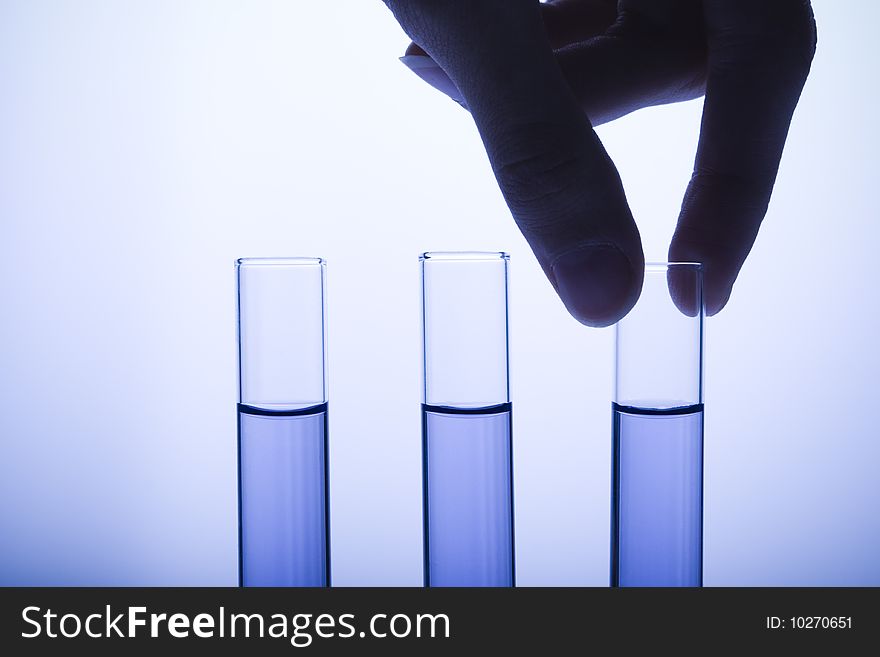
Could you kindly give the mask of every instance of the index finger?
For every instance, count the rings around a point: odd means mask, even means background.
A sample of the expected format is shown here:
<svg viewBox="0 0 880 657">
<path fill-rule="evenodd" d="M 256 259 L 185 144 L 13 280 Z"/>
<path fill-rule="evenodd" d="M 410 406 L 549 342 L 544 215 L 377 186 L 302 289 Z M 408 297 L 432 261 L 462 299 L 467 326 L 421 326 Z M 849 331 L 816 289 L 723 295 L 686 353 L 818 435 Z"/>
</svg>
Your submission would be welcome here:
<svg viewBox="0 0 880 657">
<path fill-rule="evenodd" d="M 640 239 L 617 171 L 562 75 L 544 27 L 539 4 L 530 0 L 450 0 L 442 3 L 385 0 L 412 38 L 447 72 L 469 108 L 480 133 L 495 176 L 513 217 L 559 296 L 572 315 L 585 324 L 603 327 L 616 321 L 634 305 L 641 288 L 644 260 Z"/>
</svg>

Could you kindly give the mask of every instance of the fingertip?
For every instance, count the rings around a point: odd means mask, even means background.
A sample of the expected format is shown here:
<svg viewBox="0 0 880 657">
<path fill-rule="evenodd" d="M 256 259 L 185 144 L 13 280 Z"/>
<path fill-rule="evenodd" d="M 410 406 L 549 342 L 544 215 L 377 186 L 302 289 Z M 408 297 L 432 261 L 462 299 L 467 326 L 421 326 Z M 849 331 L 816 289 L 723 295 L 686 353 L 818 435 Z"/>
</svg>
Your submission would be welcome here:
<svg viewBox="0 0 880 657">
<path fill-rule="evenodd" d="M 730 298 L 732 291 L 732 287 L 727 287 L 722 293 L 707 297 L 706 304 L 706 315 L 710 317 L 716 315 L 725 308 Z"/>
<path fill-rule="evenodd" d="M 670 269 L 668 276 L 669 291 L 675 304 L 685 315 L 696 316 L 701 304 L 706 316 L 713 316 L 722 310 L 728 302 L 732 292 L 732 288 L 740 268 L 729 264 L 730 258 L 726 257 L 715 248 L 705 246 L 695 242 L 685 242 L 674 238 L 669 251 L 669 262 L 701 262 L 701 285 L 696 286 L 685 269 L 680 270 Z"/>
<path fill-rule="evenodd" d="M 613 324 L 625 315 L 635 305 L 641 290 L 643 265 L 635 268 L 629 258 L 613 244 L 588 245 L 565 253 L 554 261 L 551 268 L 559 295 L 569 312 L 581 323 L 593 327 L 604 327 Z"/>
<path fill-rule="evenodd" d="M 673 302 L 680 312 L 689 317 L 696 317 L 700 311 L 704 301 L 700 279 L 700 269 L 693 267 L 684 267 L 670 266 L 667 271 L 667 285 Z"/>
</svg>

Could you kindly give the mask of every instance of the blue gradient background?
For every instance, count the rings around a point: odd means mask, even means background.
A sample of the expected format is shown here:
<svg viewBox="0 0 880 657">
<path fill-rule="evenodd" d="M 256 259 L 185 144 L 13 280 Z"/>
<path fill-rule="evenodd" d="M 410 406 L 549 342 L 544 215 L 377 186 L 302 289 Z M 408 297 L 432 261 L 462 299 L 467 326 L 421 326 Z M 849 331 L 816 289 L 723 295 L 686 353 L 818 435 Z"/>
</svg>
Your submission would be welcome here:
<svg viewBox="0 0 880 657">
<path fill-rule="evenodd" d="M 518 583 L 525 585 L 603 585 L 608 584 L 611 332 L 584 329 L 566 314 L 509 217 L 468 114 L 427 87 L 396 61 L 406 41 L 380 2 L 0 0 L 0 304 L 0 585 L 233 585 L 236 581 L 234 257 L 257 255 L 323 255 L 329 260 L 333 576 L 336 585 L 421 584 L 418 253 L 426 249 L 504 249 L 512 252 L 512 337 Z M 880 585 L 880 436 L 876 416 L 880 300 L 875 287 L 880 226 L 876 191 L 878 140 L 875 28 L 880 22 L 879 3 L 814 0 L 820 35 L 817 59 L 794 121 L 770 212 L 728 308 L 707 326 L 705 584 L 710 585 Z M 598 130 L 620 170 L 650 258 L 663 259 L 693 159 L 702 103 L 696 102 L 639 112 Z"/>
</svg>

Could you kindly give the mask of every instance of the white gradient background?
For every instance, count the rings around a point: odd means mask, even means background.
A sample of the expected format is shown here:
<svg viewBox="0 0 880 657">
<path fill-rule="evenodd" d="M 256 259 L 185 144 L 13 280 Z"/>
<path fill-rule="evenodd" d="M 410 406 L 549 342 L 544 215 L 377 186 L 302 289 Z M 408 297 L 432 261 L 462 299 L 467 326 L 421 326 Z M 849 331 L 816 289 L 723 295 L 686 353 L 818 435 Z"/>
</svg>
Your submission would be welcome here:
<svg viewBox="0 0 880 657">
<path fill-rule="evenodd" d="M 567 316 L 508 215 L 469 116 L 396 62 L 407 41 L 379 0 L 331 2 L 183 0 L 0 0 L 0 440 L 0 585 L 234 585 L 236 580 L 234 259 L 243 255 L 322 255 L 329 261 L 333 577 L 337 585 L 421 585 L 418 252 L 428 249 L 503 249 L 512 252 L 512 341 L 518 582 L 523 585 L 606 585 L 608 580 L 611 358 L 612 331 L 585 329 Z M 877 347 L 878 140 L 875 28 L 880 22 L 880 3 L 814 0 L 820 39 L 814 69 L 796 113 L 770 212 L 727 310 L 708 322 L 705 517 L 706 585 L 880 585 L 880 436 L 876 407 L 880 351 Z M 650 258 L 663 259 L 692 164 L 702 103 L 697 102 L 639 112 L 599 131 L 622 176 Z"/>
</svg>

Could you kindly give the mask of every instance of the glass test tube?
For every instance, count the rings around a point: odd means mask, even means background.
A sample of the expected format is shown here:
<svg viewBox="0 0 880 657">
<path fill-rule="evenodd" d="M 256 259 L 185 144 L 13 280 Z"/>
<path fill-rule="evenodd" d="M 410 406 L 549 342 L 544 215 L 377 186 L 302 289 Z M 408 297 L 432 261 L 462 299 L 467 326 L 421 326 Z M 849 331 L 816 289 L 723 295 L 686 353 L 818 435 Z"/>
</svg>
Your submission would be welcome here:
<svg viewBox="0 0 880 657">
<path fill-rule="evenodd" d="M 423 403 L 422 407 L 424 536 L 424 577 L 426 586 L 514 586 L 514 564 L 511 408 L 509 392 L 508 339 L 508 255 L 504 253 L 436 253 L 424 253 L 420 258 L 422 281 L 423 344 Z"/>
<path fill-rule="evenodd" d="M 329 543 L 327 403 L 324 290 L 325 286 L 325 262 L 319 258 L 251 258 L 237 260 L 239 372 L 238 431 L 239 525 L 239 582 L 241 586 L 330 586 Z"/>
<path fill-rule="evenodd" d="M 616 325 L 616 377 L 613 410 L 612 521 L 611 586 L 702 586 L 703 399 L 702 390 L 703 309 L 701 265 L 693 263 L 647 264 L 642 294 L 634 309 Z"/>
</svg>

